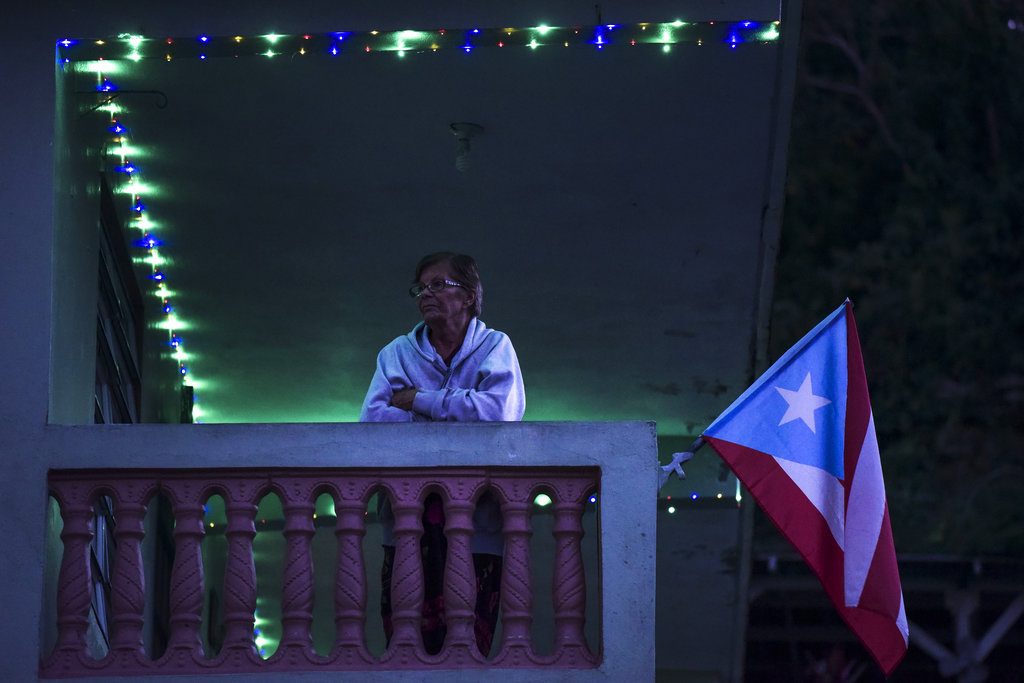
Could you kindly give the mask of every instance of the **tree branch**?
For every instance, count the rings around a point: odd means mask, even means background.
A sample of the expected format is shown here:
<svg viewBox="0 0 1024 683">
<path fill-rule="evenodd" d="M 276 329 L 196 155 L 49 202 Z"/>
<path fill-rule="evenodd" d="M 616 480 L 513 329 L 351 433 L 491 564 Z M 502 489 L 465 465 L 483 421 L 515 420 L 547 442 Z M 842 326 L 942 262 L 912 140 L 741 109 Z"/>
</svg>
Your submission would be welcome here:
<svg viewBox="0 0 1024 683">
<path fill-rule="evenodd" d="M 884 114 L 869 94 L 859 85 L 837 82 L 815 76 L 804 74 L 801 79 L 810 86 L 855 97 L 867 111 L 877 126 L 887 147 L 900 159 L 901 163 L 906 164 L 906 160 L 901 148 L 892 133 Z"/>
</svg>

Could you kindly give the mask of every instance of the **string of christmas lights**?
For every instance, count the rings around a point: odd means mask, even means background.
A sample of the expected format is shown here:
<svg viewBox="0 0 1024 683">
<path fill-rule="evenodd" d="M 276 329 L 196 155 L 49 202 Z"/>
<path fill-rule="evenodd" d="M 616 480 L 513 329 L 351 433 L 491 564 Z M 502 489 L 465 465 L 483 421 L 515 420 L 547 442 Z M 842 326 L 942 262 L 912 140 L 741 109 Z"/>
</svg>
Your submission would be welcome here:
<svg viewBox="0 0 1024 683">
<path fill-rule="evenodd" d="M 737 485 L 735 493 L 731 494 L 721 491 L 711 494 L 701 494 L 692 490 L 688 495 L 674 499 L 672 494 L 658 499 L 658 510 L 663 510 L 670 514 L 676 514 L 682 506 L 709 507 L 720 507 L 721 505 L 738 506 L 742 499 L 741 491 Z"/>
<path fill-rule="evenodd" d="M 674 45 L 692 44 L 697 46 L 719 44 L 735 49 L 740 45 L 772 43 L 780 37 L 781 22 L 777 20 L 688 22 L 676 20 L 671 22 L 643 22 L 632 24 L 602 24 L 594 26 L 557 27 L 542 25 L 527 27 L 379 31 L 340 31 L 325 33 L 243 35 L 151 38 L 130 34 L 104 39 L 64 39 L 57 42 L 59 58 L 66 64 L 73 61 L 161 59 L 165 60 L 260 56 L 266 57 L 319 55 L 334 57 L 344 54 L 394 53 L 401 58 L 407 54 L 457 50 L 468 53 L 485 48 L 585 47 L 599 50 L 615 46 L 656 46 L 668 53 Z"/>
<path fill-rule="evenodd" d="M 127 179 L 117 190 L 130 197 L 129 226 L 139 234 L 132 244 L 146 253 L 133 259 L 136 264 L 149 267 L 150 293 L 159 299 L 164 318 L 154 325 L 168 332 L 168 344 L 183 384 L 193 388 L 193 422 L 199 422 L 202 414 L 196 392 L 199 385 L 189 365 L 190 356 L 179 333 L 187 328 L 171 301 L 177 294 L 169 288 L 166 267 L 171 261 L 161 251 L 158 224 L 152 220 L 147 198 L 155 195 L 153 186 L 143 182 L 140 169 L 134 161 L 143 154 L 132 141 L 122 107 L 116 102 L 118 86 L 110 77 L 124 71 L 127 63 L 149 59 L 197 59 L 318 55 L 329 57 L 391 53 L 403 58 L 407 53 L 426 53 L 455 49 L 469 54 L 479 49 L 576 47 L 600 50 L 610 47 L 655 46 L 668 53 L 676 45 L 723 45 L 736 50 L 740 45 L 772 43 L 780 38 L 780 20 L 688 22 L 677 20 L 669 22 L 649 22 L 563 27 L 546 26 L 490 28 L 378 31 L 338 31 L 325 33 L 281 34 L 175 37 L 156 39 L 125 33 L 106 39 L 62 39 L 56 43 L 60 63 L 98 75 L 96 90 L 101 99 L 95 110 L 109 114 L 107 129 L 111 137 L 105 153 L 118 159 L 115 171 Z"/>
<path fill-rule="evenodd" d="M 159 224 L 152 219 L 147 198 L 156 194 L 156 188 L 143 180 L 141 170 L 134 160 L 144 155 L 144 151 L 132 142 L 129 126 L 125 122 L 125 109 L 115 101 L 119 86 L 104 73 L 105 69 L 95 69 L 98 80 L 96 91 L 101 100 L 95 110 L 102 112 L 108 116 L 106 129 L 110 136 L 104 151 L 106 157 L 116 159 L 113 170 L 125 180 L 116 187 L 116 191 L 129 197 L 129 228 L 137 237 L 132 240 L 132 246 L 144 252 L 142 256 L 133 256 L 133 263 L 148 270 L 149 294 L 159 299 L 163 318 L 152 325 L 167 332 L 167 343 L 171 349 L 170 356 L 176 363 L 182 384 L 193 389 L 192 421 L 198 423 L 202 414 L 196 393 L 198 383 L 188 365 L 191 355 L 186 351 L 184 339 L 179 334 L 189 326 L 180 318 L 172 300 L 177 294 L 168 287 L 167 267 L 172 261 L 160 251 L 165 243 L 159 237 Z"/>
</svg>

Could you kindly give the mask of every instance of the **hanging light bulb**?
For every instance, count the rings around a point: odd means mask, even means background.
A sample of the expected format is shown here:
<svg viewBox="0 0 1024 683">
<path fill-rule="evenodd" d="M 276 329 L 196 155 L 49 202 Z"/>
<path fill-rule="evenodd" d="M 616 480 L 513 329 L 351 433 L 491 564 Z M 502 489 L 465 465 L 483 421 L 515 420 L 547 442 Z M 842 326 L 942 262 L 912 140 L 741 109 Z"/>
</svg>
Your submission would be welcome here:
<svg viewBox="0 0 1024 683">
<path fill-rule="evenodd" d="M 456 160 L 455 164 L 457 169 L 461 172 L 466 171 L 470 166 L 469 154 L 471 150 L 471 140 L 474 136 L 482 133 L 484 128 L 478 124 L 467 122 L 457 122 L 450 124 L 450 129 L 457 141 Z"/>
</svg>

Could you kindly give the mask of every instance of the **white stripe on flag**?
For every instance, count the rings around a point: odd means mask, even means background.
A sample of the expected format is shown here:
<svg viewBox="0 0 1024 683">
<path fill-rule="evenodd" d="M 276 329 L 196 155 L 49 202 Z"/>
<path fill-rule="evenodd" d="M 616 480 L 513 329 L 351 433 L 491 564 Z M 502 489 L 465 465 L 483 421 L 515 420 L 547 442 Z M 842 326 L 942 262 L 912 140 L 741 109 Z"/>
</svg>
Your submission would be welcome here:
<svg viewBox="0 0 1024 683">
<path fill-rule="evenodd" d="M 900 605 L 898 615 L 896 621 L 897 628 L 903 637 L 905 645 L 909 645 L 909 625 L 905 610 L 905 606 L 903 597 L 901 592 L 900 599 Z"/>
<path fill-rule="evenodd" d="M 885 493 L 879 454 L 872 413 L 871 412 L 867 430 L 850 486 L 850 492 L 845 521 L 845 560 L 844 564 L 845 602 L 847 607 L 856 607 L 859 603 L 869 570 L 876 552 L 885 506 Z"/>
<path fill-rule="evenodd" d="M 820 468 L 781 458 L 775 458 L 777 463 L 803 492 L 814 506 L 822 515 L 838 545 L 842 549 L 844 541 L 842 512 L 844 503 L 844 489 L 841 482 L 833 475 Z"/>
</svg>

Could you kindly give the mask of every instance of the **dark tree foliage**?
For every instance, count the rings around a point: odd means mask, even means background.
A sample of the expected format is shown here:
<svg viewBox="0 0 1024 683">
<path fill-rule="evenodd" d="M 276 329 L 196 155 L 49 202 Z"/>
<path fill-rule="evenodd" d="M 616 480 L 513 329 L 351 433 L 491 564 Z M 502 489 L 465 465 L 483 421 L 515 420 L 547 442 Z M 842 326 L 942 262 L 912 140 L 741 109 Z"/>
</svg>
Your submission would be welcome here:
<svg viewBox="0 0 1024 683">
<path fill-rule="evenodd" d="M 790 153 L 785 214 L 773 314 L 773 358 L 849 296 L 853 301 L 865 359 L 898 552 L 1024 556 L 1024 2 L 959 0 L 844 2 L 805 0 Z"/>
</svg>

